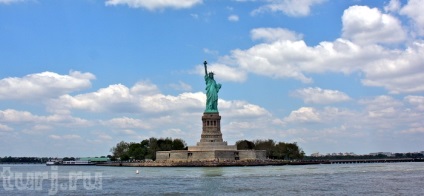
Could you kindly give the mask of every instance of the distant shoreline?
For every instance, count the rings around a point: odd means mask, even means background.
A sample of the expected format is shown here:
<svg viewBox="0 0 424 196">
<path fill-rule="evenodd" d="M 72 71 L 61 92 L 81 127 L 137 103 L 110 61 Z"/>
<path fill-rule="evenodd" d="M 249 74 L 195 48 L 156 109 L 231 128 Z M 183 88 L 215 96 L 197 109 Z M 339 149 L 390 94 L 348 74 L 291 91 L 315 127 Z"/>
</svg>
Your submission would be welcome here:
<svg viewBox="0 0 424 196">
<path fill-rule="evenodd" d="M 239 166 L 255 166 L 278 165 L 288 165 L 290 161 L 280 161 L 274 160 L 270 161 L 262 160 L 256 161 L 220 161 L 222 162 L 214 161 L 174 161 L 152 162 L 123 162 L 105 163 L 97 164 L 97 166 L 105 166 L 126 167 L 216 167 Z"/>
<path fill-rule="evenodd" d="M 408 162 L 424 162 L 424 158 L 388 158 L 384 159 L 350 159 L 320 160 L 292 161 L 282 160 L 261 160 L 239 161 L 220 161 L 222 162 L 214 161 L 169 161 L 157 162 L 153 161 L 141 162 L 117 162 L 99 163 L 95 165 L 97 166 L 127 167 L 219 167 L 242 166 L 259 166 L 298 165 L 335 164 L 350 164 L 373 163 L 385 163 Z M 44 165 L 47 163 L 33 162 L 0 162 L 0 165 L 27 165 L 31 164 Z"/>
<path fill-rule="evenodd" d="M 101 166 L 126 167 L 219 167 L 242 166 L 267 166 L 290 165 L 306 165 L 329 164 L 350 164 L 373 163 L 384 163 L 407 162 L 424 162 L 424 159 L 419 159 L 407 158 L 405 159 L 369 159 L 347 160 L 334 160 L 312 161 L 292 161 L 276 160 L 236 161 L 224 161 L 220 162 L 216 161 L 190 161 L 186 162 L 182 161 L 178 161 L 170 162 L 172 161 L 156 162 L 124 162 L 102 163 L 96 165 Z"/>
</svg>

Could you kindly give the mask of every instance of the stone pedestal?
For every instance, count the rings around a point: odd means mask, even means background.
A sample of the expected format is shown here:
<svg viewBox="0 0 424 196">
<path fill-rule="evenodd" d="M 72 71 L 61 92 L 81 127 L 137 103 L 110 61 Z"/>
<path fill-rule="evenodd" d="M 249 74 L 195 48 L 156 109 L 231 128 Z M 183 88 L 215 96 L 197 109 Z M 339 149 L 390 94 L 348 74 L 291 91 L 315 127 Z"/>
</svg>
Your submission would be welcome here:
<svg viewBox="0 0 424 196">
<path fill-rule="evenodd" d="M 227 141 L 223 141 L 221 130 L 221 125 L 220 123 L 221 117 L 218 112 L 213 113 L 209 113 L 205 112 L 202 117 L 202 130 L 200 142 L 197 142 L 196 146 L 188 146 L 188 150 L 156 151 L 156 160 L 160 161 L 219 161 L 254 160 L 264 160 L 266 157 L 266 151 L 262 150 L 237 150 L 237 145 L 227 145 Z"/>
<path fill-rule="evenodd" d="M 225 150 L 237 150 L 237 147 L 234 145 L 227 145 L 227 142 L 223 141 L 221 130 L 221 126 L 220 123 L 221 117 L 218 112 L 214 113 L 204 113 L 202 117 L 202 132 L 200 142 L 198 142 L 196 146 L 189 146 L 188 149 L 190 151 L 204 151 Z"/>
</svg>

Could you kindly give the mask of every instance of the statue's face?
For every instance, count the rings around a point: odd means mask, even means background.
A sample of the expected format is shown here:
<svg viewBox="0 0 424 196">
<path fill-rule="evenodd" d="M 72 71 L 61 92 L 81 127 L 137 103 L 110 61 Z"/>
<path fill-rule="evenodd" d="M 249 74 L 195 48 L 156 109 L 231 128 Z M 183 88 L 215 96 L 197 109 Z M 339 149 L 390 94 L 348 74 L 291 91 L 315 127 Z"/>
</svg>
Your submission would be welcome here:
<svg viewBox="0 0 424 196">
<path fill-rule="evenodd" d="M 209 73 L 209 77 L 212 78 L 213 78 L 214 74 L 213 73 Z"/>
</svg>

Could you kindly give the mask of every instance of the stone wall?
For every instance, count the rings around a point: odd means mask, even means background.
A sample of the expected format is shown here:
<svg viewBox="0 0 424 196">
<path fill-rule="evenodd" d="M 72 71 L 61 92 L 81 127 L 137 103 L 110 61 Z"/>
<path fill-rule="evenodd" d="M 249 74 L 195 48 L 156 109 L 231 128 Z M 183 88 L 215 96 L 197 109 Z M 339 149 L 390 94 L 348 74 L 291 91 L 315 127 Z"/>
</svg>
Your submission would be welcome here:
<svg viewBox="0 0 424 196">
<path fill-rule="evenodd" d="M 215 151 L 190 151 L 191 155 L 189 156 L 188 160 L 199 161 L 206 160 L 214 160 L 215 158 Z"/>
<path fill-rule="evenodd" d="M 188 161 L 165 161 L 135 162 L 121 162 L 123 163 L 118 162 L 104 163 L 97 164 L 97 166 L 111 166 L 134 167 L 213 167 L 234 166 L 254 166 L 277 165 L 284 165 L 293 164 L 297 165 L 310 164 L 329 164 L 329 162 L 292 162 L 281 160 L 254 160 L 256 161 L 249 160 L 244 161 Z"/>
<path fill-rule="evenodd" d="M 190 151 L 206 151 L 223 150 L 228 150 L 226 151 L 233 150 L 237 150 L 237 146 L 233 145 L 227 145 L 227 143 L 225 142 L 216 142 L 216 144 L 212 143 L 203 143 L 200 142 L 196 145 L 198 146 L 189 146 L 188 149 Z"/>
<path fill-rule="evenodd" d="M 241 160 L 251 160 L 256 159 L 256 152 L 253 150 L 240 150 L 239 152 L 239 156 Z"/>
<path fill-rule="evenodd" d="M 266 150 L 257 150 L 255 151 L 256 153 L 256 159 L 259 160 L 265 160 L 266 158 Z"/>
<path fill-rule="evenodd" d="M 266 151 L 264 150 L 239 150 L 239 154 L 240 160 L 264 160 L 266 157 Z"/>
<path fill-rule="evenodd" d="M 187 160 L 188 156 L 188 151 L 186 150 L 173 150 L 172 152 L 171 150 L 170 159 L 171 160 Z"/>
<path fill-rule="evenodd" d="M 176 150 L 171 151 L 158 151 L 156 154 L 156 161 L 168 161 L 166 160 L 174 161 L 212 161 L 216 160 L 223 161 L 246 160 L 265 160 L 266 156 L 266 151 L 262 150 L 254 151 L 256 150 L 222 150 L 198 151 Z"/>
<path fill-rule="evenodd" d="M 171 151 L 157 151 L 156 154 L 156 160 L 164 161 L 170 159 L 170 155 Z"/>
<path fill-rule="evenodd" d="M 215 154 L 217 160 L 222 161 L 230 161 L 239 160 L 239 155 L 238 151 L 215 151 L 216 156 Z"/>
</svg>

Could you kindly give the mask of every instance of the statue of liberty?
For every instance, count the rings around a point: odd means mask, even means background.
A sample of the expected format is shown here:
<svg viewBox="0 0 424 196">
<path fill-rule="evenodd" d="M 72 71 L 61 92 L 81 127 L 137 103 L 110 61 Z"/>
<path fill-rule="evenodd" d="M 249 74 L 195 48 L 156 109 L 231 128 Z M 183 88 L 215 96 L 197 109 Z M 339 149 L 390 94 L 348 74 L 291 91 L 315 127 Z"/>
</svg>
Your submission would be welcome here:
<svg viewBox="0 0 424 196">
<path fill-rule="evenodd" d="M 221 87 L 221 84 L 217 84 L 215 80 L 214 79 L 214 73 L 212 72 L 207 73 L 207 63 L 205 60 L 204 64 L 205 72 L 205 76 L 204 76 L 206 84 L 206 94 L 207 98 L 206 103 L 206 107 L 205 112 L 208 113 L 218 112 L 218 93 Z"/>
</svg>

